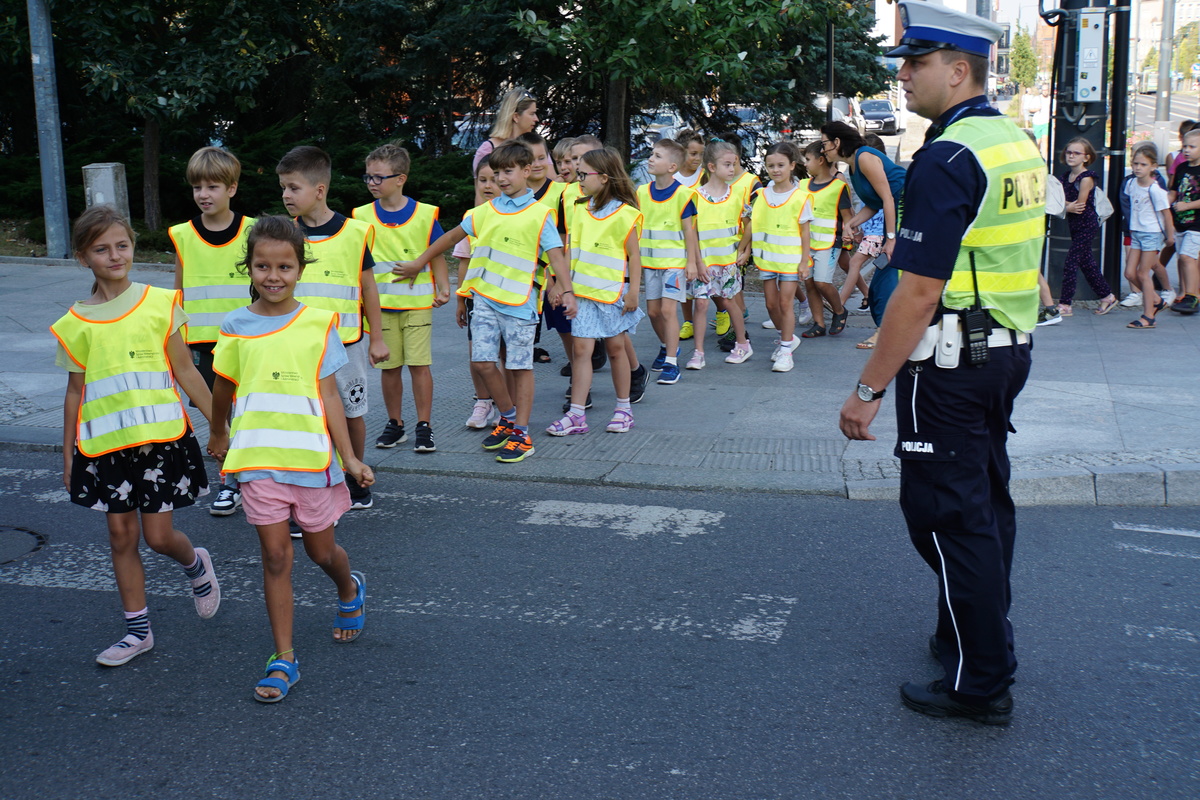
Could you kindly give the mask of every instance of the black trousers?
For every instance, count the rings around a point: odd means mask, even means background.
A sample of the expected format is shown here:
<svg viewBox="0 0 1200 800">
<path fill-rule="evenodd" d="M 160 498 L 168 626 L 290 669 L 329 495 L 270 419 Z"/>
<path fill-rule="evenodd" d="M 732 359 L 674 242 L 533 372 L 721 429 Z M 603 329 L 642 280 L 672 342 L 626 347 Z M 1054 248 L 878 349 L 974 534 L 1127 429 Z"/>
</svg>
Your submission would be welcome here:
<svg viewBox="0 0 1200 800">
<path fill-rule="evenodd" d="M 1015 508 L 1008 490 L 1010 465 L 1005 447 L 1014 400 L 1023 388 L 1030 369 L 1032 344 L 991 348 L 987 365 L 941 369 L 930 360 L 908 364 L 896 378 L 896 403 L 899 438 L 895 453 L 901 460 L 901 505 L 915 549 L 938 576 L 939 591 L 936 636 L 948 694 L 959 702 L 981 704 L 1003 693 L 1012 682 L 1017 665 L 1014 653 L 1012 629 L 1007 617 L 1011 601 L 1010 577 L 1015 535 Z"/>
</svg>

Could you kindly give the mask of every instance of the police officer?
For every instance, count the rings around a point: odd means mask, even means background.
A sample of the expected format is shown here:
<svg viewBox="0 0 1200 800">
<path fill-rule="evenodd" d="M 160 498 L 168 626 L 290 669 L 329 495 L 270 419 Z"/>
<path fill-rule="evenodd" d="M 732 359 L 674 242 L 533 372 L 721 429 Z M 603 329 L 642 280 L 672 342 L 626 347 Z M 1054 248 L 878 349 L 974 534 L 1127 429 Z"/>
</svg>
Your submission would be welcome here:
<svg viewBox="0 0 1200 800">
<path fill-rule="evenodd" d="M 914 547 L 938 576 L 938 623 L 929 645 L 945 672 L 938 680 L 903 684 L 900 697 L 907 707 L 933 717 L 966 717 L 987 724 L 1007 724 L 1013 714 L 1010 687 L 1017 666 L 1008 614 L 1015 525 L 1006 442 L 1012 406 L 1027 378 L 1038 305 L 1038 269 L 1043 231 L 1045 167 L 1034 144 L 1015 124 L 988 105 L 985 96 L 989 50 L 1002 31 L 994 23 L 926 2 L 899 3 L 905 36 L 889 56 L 904 58 L 898 76 L 909 109 L 933 121 L 924 146 L 916 153 L 907 174 L 904 207 L 892 264 L 903 273 L 883 319 L 879 342 L 841 412 L 840 428 L 849 439 L 874 440 L 869 430 L 887 386 L 894 376 L 899 437 L 895 455 L 901 459 L 901 505 Z"/>
</svg>

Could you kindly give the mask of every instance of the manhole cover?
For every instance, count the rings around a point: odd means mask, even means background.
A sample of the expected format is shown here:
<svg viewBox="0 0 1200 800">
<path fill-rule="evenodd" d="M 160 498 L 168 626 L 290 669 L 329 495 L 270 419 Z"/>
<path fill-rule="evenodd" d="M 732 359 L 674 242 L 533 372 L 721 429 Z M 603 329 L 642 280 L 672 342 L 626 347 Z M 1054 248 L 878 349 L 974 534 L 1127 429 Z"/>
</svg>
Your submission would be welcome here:
<svg viewBox="0 0 1200 800">
<path fill-rule="evenodd" d="M 0 564 L 6 564 L 37 551 L 46 544 L 47 538 L 42 534 L 22 528 L 0 525 Z"/>
</svg>

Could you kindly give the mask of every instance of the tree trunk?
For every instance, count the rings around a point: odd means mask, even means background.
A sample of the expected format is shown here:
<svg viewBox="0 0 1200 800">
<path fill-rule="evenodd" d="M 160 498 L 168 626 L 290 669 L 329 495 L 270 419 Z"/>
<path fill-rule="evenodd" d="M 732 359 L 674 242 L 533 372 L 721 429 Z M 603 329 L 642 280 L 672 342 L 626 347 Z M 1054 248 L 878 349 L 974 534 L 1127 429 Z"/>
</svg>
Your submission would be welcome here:
<svg viewBox="0 0 1200 800">
<path fill-rule="evenodd" d="M 623 160 L 628 161 L 630 152 L 627 105 L 627 79 L 613 79 L 608 82 L 607 93 L 607 101 L 605 115 L 605 138 L 608 145 L 614 147 L 618 152 Z"/>
<path fill-rule="evenodd" d="M 161 226 L 161 209 L 159 189 L 160 133 L 160 124 L 157 118 L 147 115 L 144 119 L 143 148 L 143 177 L 144 221 L 149 230 L 159 230 Z"/>
</svg>

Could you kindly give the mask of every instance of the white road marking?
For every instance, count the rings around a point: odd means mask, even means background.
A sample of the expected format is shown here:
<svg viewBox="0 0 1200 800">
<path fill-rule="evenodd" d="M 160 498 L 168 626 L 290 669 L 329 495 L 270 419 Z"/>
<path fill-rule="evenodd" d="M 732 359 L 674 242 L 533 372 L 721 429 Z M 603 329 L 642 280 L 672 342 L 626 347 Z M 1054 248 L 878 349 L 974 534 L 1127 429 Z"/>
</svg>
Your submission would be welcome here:
<svg viewBox="0 0 1200 800">
<path fill-rule="evenodd" d="M 1200 531 L 1184 529 L 1163 528 L 1116 522 L 1114 522 L 1112 527 L 1116 530 L 1132 531 L 1163 534 L 1193 538 L 1200 538 Z"/>
<path fill-rule="evenodd" d="M 1200 560 L 1200 553 L 1178 552 L 1140 546 L 1129 543 L 1120 542 L 1115 544 L 1118 549 L 1127 550 L 1144 554 L 1157 555 Z"/>
<path fill-rule="evenodd" d="M 502 594 L 473 589 L 469 596 L 453 588 L 428 597 L 382 596 L 380 583 L 371 583 L 368 569 L 368 598 L 372 612 L 498 620 L 634 632 L 657 631 L 704 638 L 775 644 L 780 640 L 798 598 L 748 593 L 726 596 L 708 596 L 678 590 L 642 603 L 642 607 L 620 610 L 602 608 L 589 596 L 573 593 L 556 582 Z M 57 589 L 115 592 L 109 548 L 99 544 L 82 545 L 50 544 L 40 556 L 0 567 L 0 584 Z M 262 603 L 261 565 L 257 557 L 222 558 L 218 550 L 213 557 L 224 601 Z M 147 593 L 156 596 L 190 598 L 190 587 L 182 572 L 168 559 L 143 549 Z M 299 607 L 333 607 L 335 593 L 315 567 L 299 556 L 296 561 L 295 602 Z"/>
<path fill-rule="evenodd" d="M 1130 662 L 1130 666 L 1136 668 L 1164 675 L 1170 676 L 1190 678 L 1196 678 L 1200 676 L 1183 667 L 1175 666 L 1152 664 L 1144 662 Z"/>
<path fill-rule="evenodd" d="M 725 513 L 670 507 L 560 501 L 535 501 L 526 504 L 529 514 L 522 524 L 599 529 L 609 529 L 613 532 L 631 539 L 645 535 L 666 534 L 682 538 L 708 532 L 707 527 L 720 525 Z"/>
<path fill-rule="evenodd" d="M 1158 626 L 1147 627 L 1125 624 L 1125 633 L 1130 636 L 1142 636 L 1153 639 L 1163 639 L 1193 643 L 1200 643 L 1200 635 L 1183 629 Z"/>
</svg>

